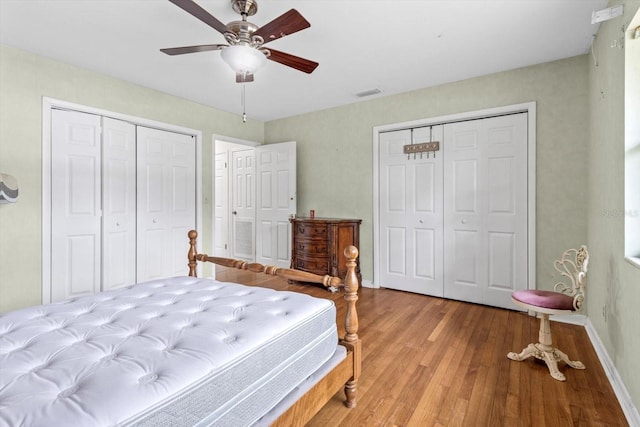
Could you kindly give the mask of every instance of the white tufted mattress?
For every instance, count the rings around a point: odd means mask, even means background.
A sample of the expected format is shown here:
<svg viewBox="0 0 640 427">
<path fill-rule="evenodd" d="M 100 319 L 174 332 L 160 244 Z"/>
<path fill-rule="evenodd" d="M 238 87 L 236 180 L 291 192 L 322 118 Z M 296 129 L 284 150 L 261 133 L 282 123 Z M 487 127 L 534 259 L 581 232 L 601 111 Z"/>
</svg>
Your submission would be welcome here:
<svg viewBox="0 0 640 427">
<path fill-rule="evenodd" d="M 256 423 L 293 389 L 298 387 L 321 366 L 336 357 L 337 337 L 334 302 L 302 294 L 187 277 L 177 277 L 138 284 L 128 288 L 16 311 L 0 315 L 0 426 L 89 426 L 140 425 L 158 426 L 207 425 L 247 426 Z"/>
</svg>

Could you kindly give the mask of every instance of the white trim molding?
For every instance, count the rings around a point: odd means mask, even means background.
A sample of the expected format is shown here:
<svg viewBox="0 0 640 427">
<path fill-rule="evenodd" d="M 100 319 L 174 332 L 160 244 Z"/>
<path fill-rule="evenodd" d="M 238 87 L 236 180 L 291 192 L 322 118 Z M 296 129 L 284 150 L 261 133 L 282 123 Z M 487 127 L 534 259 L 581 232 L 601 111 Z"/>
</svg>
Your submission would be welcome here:
<svg viewBox="0 0 640 427">
<path fill-rule="evenodd" d="M 629 424 L 632 427 L 640 427 L 640 414 L 620 376 L 614 364 L 601 340 L 589 318 L 586 318 L 585 328 L 598 357 L 602 365 L 606 375 L 616 395 Z"/>
<path fill-rule="evenodd" d="M 566 323 L 584 326 L 609 382 L 610 383 L 628 422 L 631 427 L 640 427 L 640 413 L 635 405 L 614 364 L 594 327 L 589 318 L 585 315 L 564 315 L 560 316 L 552 316 L 551 320 Z"/>
</svg>

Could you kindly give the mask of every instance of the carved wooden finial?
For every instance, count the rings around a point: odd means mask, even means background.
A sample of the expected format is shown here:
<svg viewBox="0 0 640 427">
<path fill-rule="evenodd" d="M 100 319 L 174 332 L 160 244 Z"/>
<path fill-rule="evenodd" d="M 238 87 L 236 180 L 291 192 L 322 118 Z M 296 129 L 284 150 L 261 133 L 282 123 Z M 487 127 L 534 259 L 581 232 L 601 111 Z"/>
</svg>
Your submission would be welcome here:
<svg viewBox="0 0 640 427">
<path fill-rule="evenodd" d="M 359 254 L 359 253 L 358 249 L 354 246 L 350 245 L 346 247 L 345 246 L 344 255 L 348 260 L 348 262 L 352 262 L 351 261 L 355 262 Z"/>
</svg>

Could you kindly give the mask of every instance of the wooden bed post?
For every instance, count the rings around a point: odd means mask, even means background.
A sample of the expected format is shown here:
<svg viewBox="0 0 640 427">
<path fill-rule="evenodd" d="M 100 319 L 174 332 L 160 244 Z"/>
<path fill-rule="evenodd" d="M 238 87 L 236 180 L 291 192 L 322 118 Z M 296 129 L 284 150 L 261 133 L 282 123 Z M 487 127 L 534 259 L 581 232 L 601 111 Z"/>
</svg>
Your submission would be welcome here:
<svg viewBox="0 0 640 427">
<path fill-rule="evenodd" d="M 196 247 L 196 241 L 198 234 L 196 230 L 189 230 L 188 235 L 190 242 L 190 247 L 188 252 L 188 256 L 189 276 L 193 277 L 197 277 L 196 268 L 197 264 L 196 259 L 197 252 Z"/>
<path fill-rule="evenodd" d="M 346 397 L 345 405 L 350 408 L 356 407 L 356 396 L 357 384 L 361 369 L 361 342 L 357 334 L 358 330 L 358 318 L 356 308 L 356 302 L 358 298 L 357 292 L 359 283 L 356 272 L 356 260 L 358 256 L 358 249 L 354 246 L 347 246 L 344 251 L 344 255 L 347 259 L 346 265 L 348 270 L 344 281 L 346 308 L 345 328 L 346 334 L 342 342 L 353 350 L 353 357 L 354 363 L 353 372 L 353 376 L 345 385 L 344 389 Z"/>
</svg>

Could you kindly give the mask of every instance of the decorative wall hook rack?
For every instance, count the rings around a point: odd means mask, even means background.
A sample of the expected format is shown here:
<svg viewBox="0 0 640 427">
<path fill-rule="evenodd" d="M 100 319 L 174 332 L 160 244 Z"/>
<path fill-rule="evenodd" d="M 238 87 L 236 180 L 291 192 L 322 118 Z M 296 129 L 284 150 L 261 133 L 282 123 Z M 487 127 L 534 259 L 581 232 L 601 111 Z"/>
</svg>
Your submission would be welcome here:
<svg viewBox="0 0 640 427">
<path fill-rule="evenodd" d="M 439 141 L 435 141 L 431 142 L 428 142 L 416 144 L 407 144 L 403 146 L 403 150 L 404 154 L 414 154 L 428 152 L 434 152 L 439 151 Z"/>
</svg>

